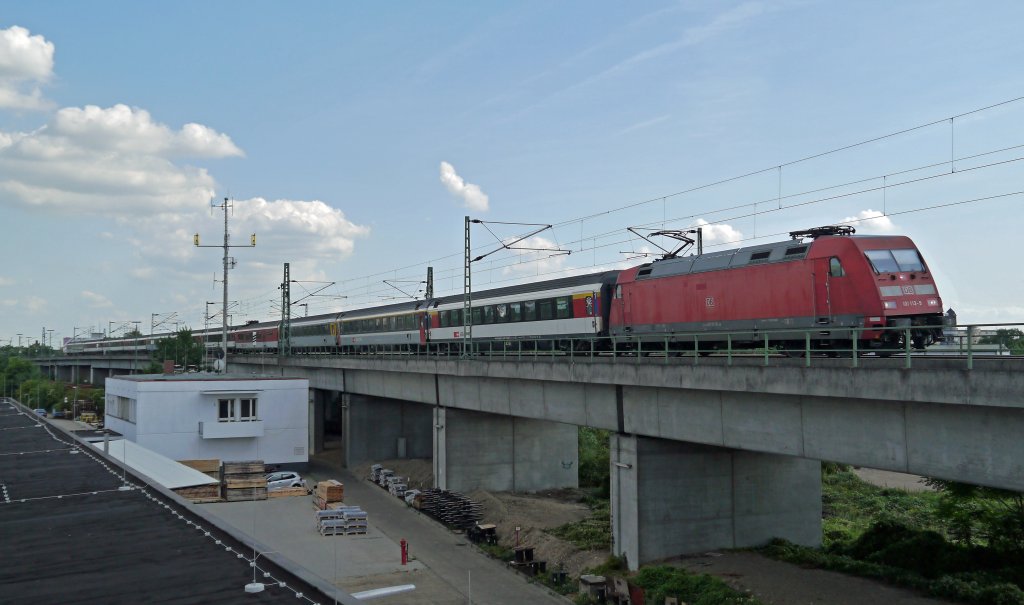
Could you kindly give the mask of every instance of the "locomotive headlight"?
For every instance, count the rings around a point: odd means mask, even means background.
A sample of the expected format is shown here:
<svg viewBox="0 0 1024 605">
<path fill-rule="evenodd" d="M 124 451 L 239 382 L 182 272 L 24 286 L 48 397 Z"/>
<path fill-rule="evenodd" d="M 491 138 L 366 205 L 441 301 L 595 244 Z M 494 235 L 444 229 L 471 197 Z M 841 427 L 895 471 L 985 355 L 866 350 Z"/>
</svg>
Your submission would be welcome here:
<svg viewBox="0 0 1024 605">
<path fill-rule="evenodd" d="M 896 301 L 884 301 L 884 308 L 887 309 L 896 309 L 897 305 Z"/>
<path fill-rule="evenodd" d="M 927 301 L 927 305 L 930 306 L 939 306 L 939 303 L 937 299 L 928 299 Z"/>
</svg>

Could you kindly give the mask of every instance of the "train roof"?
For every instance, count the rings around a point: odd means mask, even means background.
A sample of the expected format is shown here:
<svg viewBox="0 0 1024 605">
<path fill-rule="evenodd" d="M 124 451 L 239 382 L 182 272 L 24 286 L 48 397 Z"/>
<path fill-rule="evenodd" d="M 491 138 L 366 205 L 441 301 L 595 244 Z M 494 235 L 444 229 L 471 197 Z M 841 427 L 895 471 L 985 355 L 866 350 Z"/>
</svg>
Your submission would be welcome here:
<svg viewBox="0 0 1024 605">
<path fill-rule="evenodd" d="M 820 237 L 813 241 L 787 240 L 714 252 L 701 255 L 693 255 L 668 259 L 661 259 L 640 266 L 637 272 L 638 280 L 696 273 L 760 264 L 764 264 L 805 258 L 816 241 L 826 241 L 839 238 L 846 240 L 863 240 L 890 237 L 895 236 L 870 236 L 830 235 Z"/>
</svg>

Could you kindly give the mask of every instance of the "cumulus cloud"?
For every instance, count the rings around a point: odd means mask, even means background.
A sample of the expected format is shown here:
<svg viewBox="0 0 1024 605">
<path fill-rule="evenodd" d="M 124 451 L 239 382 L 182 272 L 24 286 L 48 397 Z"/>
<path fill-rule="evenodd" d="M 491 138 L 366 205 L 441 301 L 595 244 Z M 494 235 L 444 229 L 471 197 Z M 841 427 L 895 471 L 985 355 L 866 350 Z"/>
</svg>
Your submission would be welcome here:
<svg viewBox="0 0 1024 605">
<path fill-rule="evenodd" d="M 354 248 L 354 238 L 369 236 L 370 231 L 368 227 L 355 224 L 346 218 L 342 211 L 318 200 L 308 201 L 284 200 L 267 201 L 261 197 L 235 202 L 235 216 L 239 228 L 249 232 L 263 233 L 267 236 L 259 236 L 259 241 L 273 245 L 294 246 L 296 241 L 304 242 L 305 255 L 333 259 L 350 254 Z"/>
<path fill-rule="evenodd" d="M 14 280 L 13 279 L 0 276 L 0 286 L 10 286 L 15 284 Z"/>
<path fill-rule="evenodd" d="M 545 275 L 566 270 L 566 262 L 569 257 L 555 242 L 540 236 L 533 236 L 514 244 L 511 251 L 515 256 L 514 264 L 509 265 L 501 269 L 504 275 L 520 274 L 525 275 Z"/>
<path fill-rule="evenodd" d="M 442 161 L 440 165 L 440 180 L 451 193 L 462 199 L 463 205 L 470 210 L 483 212 L 489 210 L 489 198 L 477 185 L 468 183 L 456 173 L 455 168 L 448 162 Z"/>
<path fill-rule="evenodd" d="M 113 303 L 106 297 L 100 294 L 87 290 L 83 290 L 81 293 L 82 298 L 85 299 L 92 308 L 103 308 L 112 307 Z"/>
<path fill-rule="evenodd" d="M 854 226 L 858 234 L 888 234 L 893 233 L 897 230 L 897 226 L 892 222 L 890 218 L 879 211 L 871 209 L 866 209 L 858 213 L 854 216 L 849 216 L 842 219 L 841 224 L 848 224 Z"/>
<path fill-rule="evenodd" d="M 31 35 L 28 29 L 18 26 L 14 26 L 0 31 L 0 108 L 20 110 L 37 110 L 50 108 L 51 104 L 42 97 L 39 85 L 48 81 L 53 74 L 53 65 L 54 45 L 40 35 Z"/>
<path fill-rule="evenodd" d="M 227 136 L 199 124 L 188 124 L 176 131 L 153 120 L 147 111 L 118 104 L 109 108 L 93 106 L 60 109 L 44 127 L 28 133 L 0 133 L 0 190 L 12 201 L 29 206 L 66 212 L 120 216 L 203 208 L 214 193 L 215 182 L 205 169 L 178 165 L 172 159 L 187 155 L 209 158 L 244 155 Z"/>
<path fill-rule="evenodd" d="M 702 228 L 702 236 L 704 244 L 721 244 L 734 243 L 742 240 L 743 234 L 738 230 L 727 224 L 712 224 L 703 219 L 696 220 L 696 226 Z"/>
</svg>

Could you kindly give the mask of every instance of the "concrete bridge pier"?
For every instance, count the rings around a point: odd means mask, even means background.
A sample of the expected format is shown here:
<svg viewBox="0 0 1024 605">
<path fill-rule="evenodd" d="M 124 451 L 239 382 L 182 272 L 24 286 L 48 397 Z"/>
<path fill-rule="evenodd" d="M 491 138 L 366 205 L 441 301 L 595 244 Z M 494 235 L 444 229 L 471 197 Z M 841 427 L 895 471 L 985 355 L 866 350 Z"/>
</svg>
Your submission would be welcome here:
<svg viewBox="0 0 1024 605">
<path fill-rule="evenodd" d="M 433 445 L 435 485 L 443 489 L 465 492 L 480 489 L 495 491 L 532 492 L 548 489 L 578 486 L 578 429 L 575 425 L 437 406 L 433 408 L 434 441 Z"/>
<path fill-rule="evenodd" d="M 616 555 L 625 555 L 629 568 L 635 570 L 639 565 L 679 555 L 717 549 L 750 547 L 764 544 L 776 536 L 799 544 L 818 547 L 821 543 L 821 492 L 820 461 L 796 457 L 758 453 L 677 441 L 614 433 L 611 437 L 611 495 L 613 551 Z"/>
</svg>

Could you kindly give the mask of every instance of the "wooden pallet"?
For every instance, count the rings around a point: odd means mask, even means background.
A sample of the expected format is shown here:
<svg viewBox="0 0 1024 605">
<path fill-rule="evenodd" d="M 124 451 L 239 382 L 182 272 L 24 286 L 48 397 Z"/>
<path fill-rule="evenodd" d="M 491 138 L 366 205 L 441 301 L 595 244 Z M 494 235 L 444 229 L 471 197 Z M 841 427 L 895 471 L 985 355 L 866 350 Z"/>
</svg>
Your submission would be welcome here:
<svg viewBox="0 0 1024 605">
<path fill-rule="evenodd" d="M 261 475 L 265 473 L 265 466 L 262 460 L 257 460 L 253 461 L 223 461 L 221 468 L 222 475 L 241 474 L 253 474 L 257 473 Z"/>
<path fill-rule="evenodd" d="M 268 490 L 268 498 L 278 498 L 289 497 L 304 496 L 308 495 L 308 489 L 301 487 L 291 487 L 287 488 L 281 488 Z"/>
<path fill-rule="evenodd" d="M 239 474 L 235 475 L 225 475 L 223 482 L 224 486 L 229 489 L 246 488 L 266 487 L 266 479 L 264 475 L 260 474 Z"/>
<path fill-rule="evenodd" d="M 206 474 L 214 473 L 216 475 L 220 469 L 220 459 L 198 459 L 196 460 L 178 460 L 179 463 Z"/>
<path fill-rule="evenodd" d="M 185 487 L 172 490 L 182 497 L 190 500 L 196 502 L 200 500 L 205 501 L 220 501 L 220 486 L 215 484 L 208 485 Z"/>
<path fill-rule="evenodd" d="M 340 502 L 344 500 L 344 486 L 340 481 L 333 480 L 322 481 L 317 483 L 315 491 L 317 496 L 327 502 Z"/>
<path fill-rule="evenodd" d="M 254 487 L 256 488 L 224 489 L 224 500 L 231 502 L 241 501 L 262 500 L 266 500 L 268 496 L 266 487 Z"/>
</svg>

